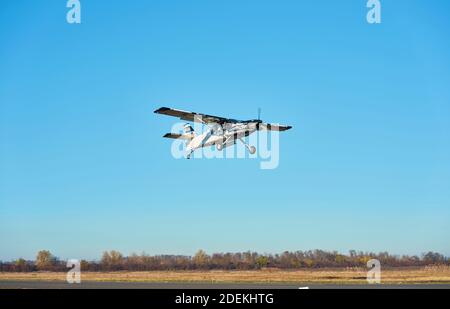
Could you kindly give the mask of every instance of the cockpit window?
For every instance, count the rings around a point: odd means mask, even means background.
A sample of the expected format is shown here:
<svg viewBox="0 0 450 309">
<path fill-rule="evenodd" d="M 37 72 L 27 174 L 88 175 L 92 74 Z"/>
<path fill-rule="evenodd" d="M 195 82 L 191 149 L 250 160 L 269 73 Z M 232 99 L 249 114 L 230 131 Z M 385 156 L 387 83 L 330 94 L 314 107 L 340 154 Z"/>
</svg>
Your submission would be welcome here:
<svg viewBox="0 0 450 309">
<path fill-rule="evenodd" d="M 212 132 L 215 135 L 221 135 L 223 134 L 223 130 L 221 126 L 219 125 L 215 125 L 214 127 L 213 125 Z"/>
</svg>

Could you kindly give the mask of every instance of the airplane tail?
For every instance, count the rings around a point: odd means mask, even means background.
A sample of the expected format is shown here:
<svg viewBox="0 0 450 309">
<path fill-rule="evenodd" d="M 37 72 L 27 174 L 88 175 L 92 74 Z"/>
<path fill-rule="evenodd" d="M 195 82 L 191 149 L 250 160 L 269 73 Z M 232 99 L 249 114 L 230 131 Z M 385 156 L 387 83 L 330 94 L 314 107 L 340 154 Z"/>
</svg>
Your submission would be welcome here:
<svg viewBox="0 0 450 309">
<path fill-rule="evenodd" d="M 171 133 L 167 133 L 162 137 L 176 139 L 181 139 L 186 141 L 186 145 L 187 144 L 197 135 L 191 125 L 187 123 L 187 124 L 184 125 L 184 132 L 183 134 Z"/>
<path fill-rule="evenodd" d="M 187 122 L 184 126 L 184 133 L 183 135 L 193 136 L 192 137 L 191 139 L 195 137 L 195 135 L 196 135 L 194 130 L 190 124 L 188 123 Z"/>
</svg>

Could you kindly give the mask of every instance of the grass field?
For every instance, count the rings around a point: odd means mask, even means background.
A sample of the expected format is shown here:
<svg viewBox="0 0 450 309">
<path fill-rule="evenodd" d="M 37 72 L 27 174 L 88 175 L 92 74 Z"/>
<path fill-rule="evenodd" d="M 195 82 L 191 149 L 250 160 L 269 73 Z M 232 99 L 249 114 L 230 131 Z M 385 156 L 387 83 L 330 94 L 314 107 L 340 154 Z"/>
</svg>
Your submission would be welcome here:
<svg viewBox="0 0 450 309">
<path fill-rule="evenodd" d="M 83 281 L 142 282 L 197 282 L 220 283 L 288 283 L 299 282 L 335 284 L 366 284 L 366 269 L 360 268 L 353 268 L 351 269 L 325 269 L 303 270 L 281 270 L 273 269 L 250 271 L 222 271 L 218 270 L 210 271 L 153 271 L 131 272 L 127 271 L 111 272 L 82 272 L 81 277 Z M 450 266 L 435 266 L 437 267 L 409 268 L 400 268 L 382 269 L 381 275 L 382 283 L 391 284 L 412 284 L 417 283 L 426 284 L 450 283 Z M 5 280 L 34 280 L 57 281 L 66 281 L 66 273 L 54 272 L 8 273 L 4 272 L 0 274 L 0 281 Z"/>
</svg>

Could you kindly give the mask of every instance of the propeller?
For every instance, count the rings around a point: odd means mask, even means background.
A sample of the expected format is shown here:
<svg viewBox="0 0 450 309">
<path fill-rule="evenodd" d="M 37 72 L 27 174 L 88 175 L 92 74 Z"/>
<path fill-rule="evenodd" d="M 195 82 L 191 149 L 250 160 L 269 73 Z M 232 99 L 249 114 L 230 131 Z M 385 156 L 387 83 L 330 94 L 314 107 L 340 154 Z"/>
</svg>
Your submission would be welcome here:
<svg viewBox="0 0 450 309">
<path fill-rule="evenodd" d="M 259 106 L 258 108 L 258 121 L 260 121 L 261 112 L 261 108 Z"/>
</svg>

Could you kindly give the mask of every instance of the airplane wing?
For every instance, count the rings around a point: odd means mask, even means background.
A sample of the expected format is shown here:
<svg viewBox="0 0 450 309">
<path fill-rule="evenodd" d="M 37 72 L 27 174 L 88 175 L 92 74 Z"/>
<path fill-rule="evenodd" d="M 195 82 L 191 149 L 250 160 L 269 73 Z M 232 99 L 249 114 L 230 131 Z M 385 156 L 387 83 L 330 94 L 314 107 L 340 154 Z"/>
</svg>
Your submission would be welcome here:
<svg viewBox="0 0 450 309">
<path fill-rule="evenodd" d="M 258 123 L 258 130 L 265 130 L 280 131 L 284 131 L 288 130 L 292 128 L 292 126 L 288 126 L 277 124 L 260 123 L 259 125 Z"/>
<path fill-rule="evenodd" d="M 165 107 L 161 107 L 153 112 L 156 113 L 170 116 L 177 117 L 182 120 L 203 123 L 207 124 L 212 123 L 216 123 L 220 124 L 227 123 L 236 123 L 241 121 L 233 119 L 204 114 L 199 113 L 191 112 L 175 109 Z"/>
</svg>

